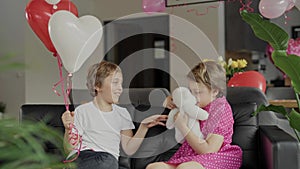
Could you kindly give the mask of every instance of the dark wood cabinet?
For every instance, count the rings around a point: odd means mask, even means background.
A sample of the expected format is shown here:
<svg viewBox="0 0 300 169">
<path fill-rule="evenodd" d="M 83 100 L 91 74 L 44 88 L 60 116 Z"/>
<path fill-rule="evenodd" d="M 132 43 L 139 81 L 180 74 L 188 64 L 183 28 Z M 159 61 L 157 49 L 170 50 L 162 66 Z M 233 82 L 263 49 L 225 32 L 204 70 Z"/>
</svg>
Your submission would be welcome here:
<svg viewBox="0 0 300 169">
<path fill-rule="evenodd" d="M 266 47 L 267 43 L 257 38 L 254 34 L 251 28 L 247 23 L 243 21 L 240 15 L 239 10 L 242 6 L 240 2 L 238 1 L 226 1 L 225 6 L 225 38 L 226 46 L 225 44 L 226 51 L 237 51 L 241 50 L 256 51 L 264 52 Z M 259 1 L 257 0 L 253 0 L 251 5 L 249 7 L 253 8 L 255 13 L 259 13 L 258 8 Z"/>
</svg>

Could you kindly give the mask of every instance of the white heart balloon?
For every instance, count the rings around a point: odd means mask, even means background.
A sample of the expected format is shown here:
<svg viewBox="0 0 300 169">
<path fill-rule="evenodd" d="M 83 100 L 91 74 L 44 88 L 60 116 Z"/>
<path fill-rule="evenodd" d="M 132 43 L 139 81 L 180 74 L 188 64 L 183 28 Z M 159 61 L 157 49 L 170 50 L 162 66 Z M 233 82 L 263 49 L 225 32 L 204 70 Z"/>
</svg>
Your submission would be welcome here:
<svg viewBox="0 0 300 169">
<path fill-rule="evenodd" d="M 61 10 L 54 13 L 50 18 L 48 26 L 50 37 L 55 48 L 62 60 L 62 62 L 65 68 L 69 73 L 73 73 L 77 71 L 94 51 L 98 45 L 102 37 L 103 31 L 101 22 L 95 17 L 90 15 L 83 16 L 78 19 L 72 12 Z"/>
</svg>

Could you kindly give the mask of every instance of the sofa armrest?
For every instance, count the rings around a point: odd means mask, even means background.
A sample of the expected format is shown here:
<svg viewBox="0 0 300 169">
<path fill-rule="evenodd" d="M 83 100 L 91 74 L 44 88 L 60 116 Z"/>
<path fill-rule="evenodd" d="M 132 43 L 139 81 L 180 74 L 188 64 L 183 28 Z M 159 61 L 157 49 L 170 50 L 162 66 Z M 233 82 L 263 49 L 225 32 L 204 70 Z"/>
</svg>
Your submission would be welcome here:
<svg viewBox="0 0 300 169">
<path fill-rule="evenodd" d="M 261 148 L 260 150 L 263 157 L 263 168 L 272 169 L 285 169 L 287 168 L 292 169 L 299 169 L 300 167 L 300 145 L 298 141 L 287 133 L 281 129 L 276 126 L 260 126 L 259 130 L 260 132 L 260 144 Z"/>
</svg>

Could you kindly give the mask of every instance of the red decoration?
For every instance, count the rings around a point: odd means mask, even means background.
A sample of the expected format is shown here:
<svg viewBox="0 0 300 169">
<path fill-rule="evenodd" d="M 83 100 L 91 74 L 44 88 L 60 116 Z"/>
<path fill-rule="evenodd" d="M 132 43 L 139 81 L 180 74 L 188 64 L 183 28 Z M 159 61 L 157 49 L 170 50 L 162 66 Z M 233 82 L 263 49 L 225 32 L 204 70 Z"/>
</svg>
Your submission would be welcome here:
<svg viewBox="0 0 300 169">
<path fill-rule="evenodd" d="M 71 12 L 75 15 L 78 16 L 78 11 L 75 5 L 69 0 L 62 0 L 58 3 L 54 5 L 52 5 L 48 3 L 44 0 L 31 0 L 27 5 L 25 10 L 26 18 L 31 28 L 44 44 L 48 50 L 52 52 L 54 54 L 58 53 L 53 45 L 49 35 L 48 27 L 48 23 L 50 18 L 56 11 L 63 10 L 67 10 Z"/>
<path fill-rule="evenodd" d="M 266 89 L 266 80 L 262 74 L 256 71 L 244 71 L 246 72 L 241 72 L 235 73 L 231 79 L 228 82 L 227 86 L 230 87 L 236 87 L 240 86 L 251 87 L 260 88 L 264 93 Z"/>
</svg>

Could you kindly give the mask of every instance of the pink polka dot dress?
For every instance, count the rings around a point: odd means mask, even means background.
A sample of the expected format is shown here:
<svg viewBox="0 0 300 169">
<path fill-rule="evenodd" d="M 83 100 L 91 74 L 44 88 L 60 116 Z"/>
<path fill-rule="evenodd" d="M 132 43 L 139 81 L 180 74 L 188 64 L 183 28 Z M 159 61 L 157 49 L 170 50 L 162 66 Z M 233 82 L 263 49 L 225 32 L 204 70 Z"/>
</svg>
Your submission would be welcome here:
<svg viewBox="0 0 300 169">
<path fill-rule="evenodd" d="M 210 133 L 216 134 L 224 136 L 224 141 L 219 151 L 215 153 L 197 154 L 192 148 L 187 141 L 184 141 L 180 148 L 176 152 L 167 163 L 169 164 L 178 165 L 182 163 L 191 161 L 195 161 L 201 164 L 204 168 L 209 169 L 237 169 L 241 167 L 242 161 L 242 152 L 241 148 L 235 145 L 231 145 L 233 132 L 233 124 L 234 122 L 231 108 L 225 97 L 221 97 L 216 99 L 205 107 L 204 108 L 209 114 L 209 118 L 204 121 L 200 121 L 200 127 L 203 134 L 204 138 Z"/>
</svg>

